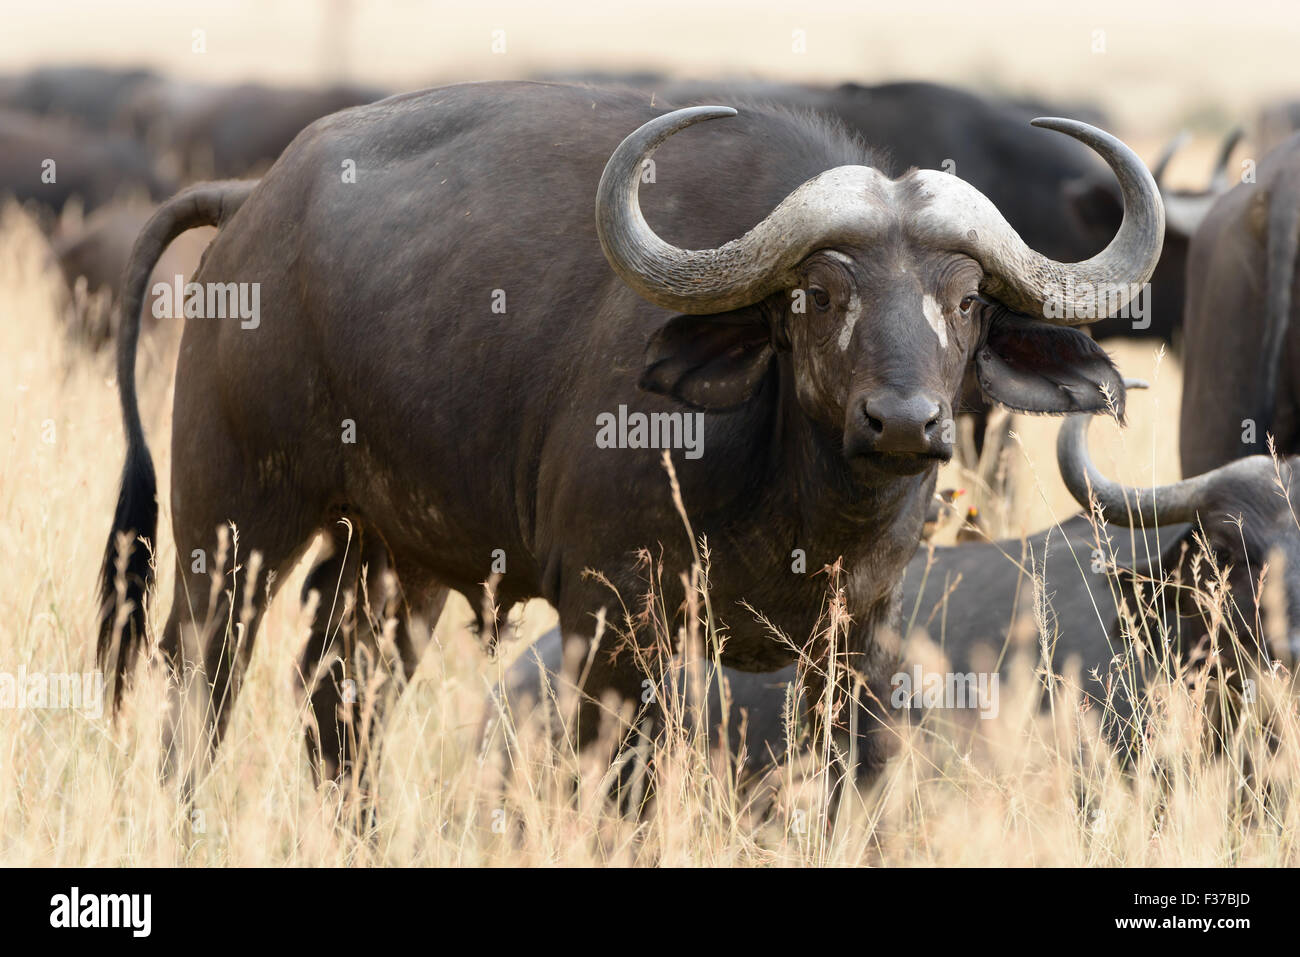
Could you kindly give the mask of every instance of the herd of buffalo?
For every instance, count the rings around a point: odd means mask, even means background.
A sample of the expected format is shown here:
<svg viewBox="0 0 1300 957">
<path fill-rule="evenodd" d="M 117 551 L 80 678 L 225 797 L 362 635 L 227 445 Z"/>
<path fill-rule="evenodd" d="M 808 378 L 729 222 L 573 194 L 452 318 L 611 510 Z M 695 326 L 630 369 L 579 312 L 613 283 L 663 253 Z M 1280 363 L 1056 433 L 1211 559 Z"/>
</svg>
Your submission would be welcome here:
<svg viewBox="0 0 1300 957">
<path fill-rule="evenodd" d="M 194 85 L 138 70 L 56 67 L 0 79 L 0 189 L 32 210 L 70 284 L 83 282 L 112 301 L 127 455 L 104 561 L 98 652 L 120 705 L 147 640 L 159 490 L 137 403 L 134 364 L 161 256 L 184 231 L 216 227 L 192 281 L 201 292 L 180 339 L 171 442 L 171 517 L 179 569 L 156 650 L 178 698 L 192 675 L 205 691 L 201 749 L 220 743 L 269 598 L 318 536 L 325 541 L 302 594 L 320 596 L 300 672 L 312 709 L 307 748 L 321 780 L 359 773 L 374 743 L 359 731 L 355 691 L 374 662 L 405 682 L 451 589 L 468 598 L 484 637 L 494 641 L 512 604 L 541 596 L 557 610 L 560 625 L 509 671 L 504 690 L 518 708 L 561 674 L 568 645 L 582 651 L 577 740 L 594 742 L 611 694 L 656 719 L 637 651 L 707 613 L 686 578 L 708 542 L 707 614 L 754 760 L 768 760 L 786 747 L 780 721 L 796 659 L 826 662 L 826 590 L 833 579 L 847 615 L 836 661 L 868 691 L 826 706 L 826 667 L 801 668 L 811 723 L 852 742 L 859 774 L 870 775 L 887 756 L 897 650 L 881 637 L 944 605 L 943 645 L 955 672 L 976 672 L 981 647 L 1003 648 L 1010 626 L 1035 612 L 1034 575 L 1047 582 L 1054 660 L 1081 659 L 1123 738 L 1136 687 L 1105 680 L 1134 635 L 1189 661 L 1212 641 L 1229 644 L 1236 677 L 1300 650 L 1300 458 L 1300 329 L 1293 321 L 1300 222 L 1300 138 L 1270 122 L 1271 150 L 1236 171 L 1231 133 L 1203 191 L 1165 188 L 1168 151 L 1150 170 L 1093 109 L 995 98 L 925 82 L 827 87 L 634 76 L 459 84 L 394 95 L 359 87 L 302 90 Z M 954 416 L 984 417 L 992 406 L 1063 416 L 1057 463 L 1082 513 L 1026 540 L 923 546 L 939 466 L 954 456 Z M 1104 477 L 1089 459 L 1085 437 L 1091 415 L 1141 416 L 1121 373 L 1094 340 L 1117 335 L 1167 341 L 1184 364 L 1178 484 L 1129 488 Z M 627 409 L 667 426 L 701 415 L 701 454 L 684 456 L 640 440 L 600 446 L 596 423 Z M 1207 559 L 1230 570 L 1231 621 L 1209 614 L 1189 586 L 1157 591 Z M 258 317 L 204 314 L 214 288 L 239 301 L 250 287 Z M 1265 565 L 1286 599 L 1269 611 L 1259 597 Z M 1098 505 L 1114 549 L 1096 575 Z M 1264 647 L 1282 613 L 1286 648 Z M 64 206 L 75 197 L 84 215 L 71 226 Z"/>
</svg>

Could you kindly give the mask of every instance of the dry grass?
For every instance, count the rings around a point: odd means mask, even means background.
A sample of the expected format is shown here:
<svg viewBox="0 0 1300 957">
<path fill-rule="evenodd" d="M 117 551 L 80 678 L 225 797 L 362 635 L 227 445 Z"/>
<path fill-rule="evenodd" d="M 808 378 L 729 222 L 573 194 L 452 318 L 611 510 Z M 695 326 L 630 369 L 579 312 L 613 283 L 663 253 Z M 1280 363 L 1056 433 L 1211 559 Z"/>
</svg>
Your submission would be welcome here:
<svg viewBox="0 0 1300 957">
<path fill-rule="evenodd" d="M 188 810 L 156 776 L 164 694 L 160 675 L 143 676 L 118 723 L 70 710 L 0 709 L 0 860 L 9 865 L 580 865 L 584 864 L 779 865 L 1205 865 L 1298 863 L 1300 735 L 1286 677 L 1262 680 L 1260 702 L 1219 749 L 1207 747 L 1205 710 L 1220 691 L 1174 674 L 1143 697 L 1139 717 L 1148 745 L 1127 771 L 1100 731 L 1098 710 L 1079 707 L 1078 675 L 1051 682 L 1050 709 L 1036 707 L 1039 663 L 1032 647 L 1013 660 L 998 716 L 972 729 L 937 718 L 899 732 L 898 753 L 874 788 L 849 797 L 834 827 L 825 822 L 826 763 L 809 756 L 782 770 L 761 794 L 737 786 L 733 765 L 708 750 L 673 707 L 664 743 L 656 746 L 658 801 L 639 822 L 610 809 L 599 763 L 579 759 L 530 722 L 505 721 L 513 773 L 502 774 L 503 751 L 479 745 L 489 688 L 508 660 L 554 620 L 549 608 L 533 604 L 521 613 L 521 638 L 491 662 L 464 626 L 469 610 L 460 603 L 444 614 L 414 679 L 391 713 L 379 781 L 380 813 L 376 830 L 361 839 L 338 793 L 314 789 L 302 746 L 303 709 L 292 678 L 308 625 L 295 601 L 301 568 L 268 614 L 225 744 Z M 66 343 L 55 306 L 57 282 L 44 265 L 39 236 L 11 209 L 0 223 L 0 377 L 11 400 L 0 478 L 0 545 L 9 562 L 0 580 L 0 671 L 93 671 L 93 586 L 116 489 L 123 446 L 110 356 L 88 357 Z M 1155 376 L 1130 346 L 1120 352 L 1125 371 L 1155 379 L 1154 395 L 1133 400 L 1133 427 L 1094 444 L 1103 465 L 1136 482 L 1172 477 L 1172 425 L 1178 387 L 1176 363 L 1166 357 Z M 1015 422 L 1020 441 L 1011 445 L 1016 507 L 1007 511 L 1028 528 L 1075 511 L 1056 486 L 1050 421 Z M 139 362 L 146 426 L 166 489 L 173 343 L 153 341 Z M 1266 748 L 1258 708 L 1271 706 L 1277 750 Z M 165 502 L 160 567 L 173 565 Z M 170 575 L 163 574 L 159 595 L 170 595 Z"/>
</svg>

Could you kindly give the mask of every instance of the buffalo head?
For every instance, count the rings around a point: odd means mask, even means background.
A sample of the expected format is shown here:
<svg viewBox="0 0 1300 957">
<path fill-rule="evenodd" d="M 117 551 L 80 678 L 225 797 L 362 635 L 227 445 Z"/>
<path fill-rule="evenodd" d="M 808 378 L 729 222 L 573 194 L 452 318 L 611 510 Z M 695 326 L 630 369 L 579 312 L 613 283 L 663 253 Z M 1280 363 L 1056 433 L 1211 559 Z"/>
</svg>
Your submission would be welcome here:
<svg viewBox="0 0 1300 957">
<path fill-rule="evenodd" d="M 1090 417 L 1079 416 L 1066 422 L 1058 436 L 1058 466 L 1070 493 L 1085 507 L 1095 501 L 1109 521 L 1147 528 L 1188 523 L 1193 527 L 1163 552 L 1175 560 L 1183 545 L 1197 546 L 1192 535 L 1202 539 L 1217 566 L 1225 568 L 1235 629 L 1240 637 L 1285 634 L 1292 656 L 1300 654 L 1300 456 L 1276 460 L 1266 455 L 1252 455 L 1172 484 L 1150 488 L 1126 486 L 1101 475 L 1089 457 L 1085 439 Z M 1259 602 L 1260 575 L 1267 565 L 1273 580 L 1281 582 L 1282 607 L 1271 610 L 1284 616 L 1285 622 L 1266 621 Z M 1210 618 L 1199 609 L 1189 588 L 1179 593 L 1180 615 L 1185 618 Z"/>
<path fill-rule="evenodd" d="M 703 120 L 736 115 L 732 108 L 707 106 L 679 110 L 653 119 L 626 138 L 609 159 L 597 195 L 597 229 L 608 262 L 633 290 L 656 305 L 681 312 L 651 337 L 641 385 L 706 410 L 734 408 L 754 395 L 782 353 L 788 354 L 795 395 L 805 415 L 837 440 L 844 457 L 861 473 L 914 474 L 952 456 L 952 405 L 970 360 L 987 396 L 1017 410 L 1048 413 L 1106 410 L 1113 396 L 1122 414 L 1123 385 L 1112 364 L 1087 336 L 1067 326 L 1092 320 L 1124 305 L 1151 274 L 1160 252 L 1164 221 L 1157 187 L 1142 162 L 1120 141 L 1086 124 L 1057 118 L 1034 122 L 1086 142 L 1108 162 L 1119 180 L 1125 207 L 1123 223 L 1108 247 L 1089 261 L 1058 264 L 1028 248 L 985 195 L 952 174 L 916 169 L 895 180 L 868 166 L 840 166 L 802 183 L 750 232 L 716 249 L 686 250 L 668 244 L 647 225 L 640 208 L 638 190 L 644 161 L 672 134 Z"/>
</svg>

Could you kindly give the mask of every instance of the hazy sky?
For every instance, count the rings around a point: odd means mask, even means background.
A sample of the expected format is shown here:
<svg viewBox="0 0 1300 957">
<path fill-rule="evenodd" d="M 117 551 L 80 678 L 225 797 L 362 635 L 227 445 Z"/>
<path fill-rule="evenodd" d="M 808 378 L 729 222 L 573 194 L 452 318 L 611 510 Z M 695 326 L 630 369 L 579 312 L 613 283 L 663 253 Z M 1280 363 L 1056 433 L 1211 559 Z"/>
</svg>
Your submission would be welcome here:
<svg viewBox="0 0 1300 957">
<path fill-rule="evenodd" d="M 290 84 L 342 77 L 407 88 L 452 80 L 526 76 L 539 71 L 585 67 L 625 70 L 646 67 L 699 76 L 737 73 L 822 81 L 922 78 L 974 83 L 1015 92 L 1097 100 L 1127 125 L 1179 123 L 1199 111 L 1244 111 L 1263 99 L 1300 91 L 1300 2 L 1225 3 L 1200 0 L 1098 0 L 1064 5 L 1041 0 L 898 0 L 894 2 L 795 2 L 771 0 L 645 0 L 641 2 L 436 2 L 432 0 L 164 0 L 56 0 L 39 3 L 0 0 L 0 70 L 15 70 L 40 62 L 145 63 L 181 77 L 214 81 L 251 78 Z M 193 51 L 195 30 L 203 30 L 203 52 Z"/>
</svg>

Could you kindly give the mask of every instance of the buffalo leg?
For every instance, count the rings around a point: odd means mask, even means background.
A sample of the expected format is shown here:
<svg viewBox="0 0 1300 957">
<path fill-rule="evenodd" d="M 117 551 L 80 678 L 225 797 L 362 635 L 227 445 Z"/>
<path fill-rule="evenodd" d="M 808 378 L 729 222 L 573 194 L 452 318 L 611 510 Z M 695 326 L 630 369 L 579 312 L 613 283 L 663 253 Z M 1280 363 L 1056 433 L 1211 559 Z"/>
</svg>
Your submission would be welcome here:
<svg viewBox="0 0 1300 957">
<path fill-rule="evenodd" d="M 899 664 L 897 656 L 883 647 L 883 638 L 889 630 L 884 623 L 893 620 L 889 601 L 875 603 L 860 622 L 852 623 L 840 649 L 835 649 L 835 668 L 831 668 L 831 649 L 823 635 L 813 648 L 812 663 L 805 678 L 805 703 L 814 748 L 820 752 L 829 739 L 831 746 L 831 786 L 828 813 L 834 816 L 845 787 L 870 783 L 886 763 L 894 745 L 893 716 L 890 711 L 891 679 Z M 833 686 L 827 680 L 834 676 Z"/>
<path fill-rule="evenodd" d="M 337 523 L 326 534 L 326 552 L 309 574 L 303 589 L 304 602 L 316 591 L 318 604 L 311 635 L 301 661 L 299 680 L 310 699 L 312 715 L 305 732 L 308 753 L 317 786 L 327 781 L 366 788 L 368 769 L 376 762 L 387 697 L 383 684 L 400 674 L 398 693 L 418 665 L 418 652 L 412 637 L 405 596 L 392 572 L 392 559 L 381 537 L 364 526 Z M 416 593 L 419 611 L 435 620 L 447 592 L 433 585 Z M 377 669 L 387 673 L 388 679 L 376 680 Z"/>
<path fill-rule="evenodd" d="M 562 610 L 561 627 L 566 643 L 580 641 L 583 648 L 577 679 L 579 692 L 575 728 L 577 749 L 590 755 L 595 747 L 602 746 L 602 758 L 612 763 L 611 794 L 625 813 L 632 811 L 649 797 L 651 785 L 647 769 L 638 753 L 640 747 L 653 740 L 662 725 L 662 714 L 655 690 L 658 682 L 638 665 L 638 658 L 648 656 L 648 652 L 637 653 L 611 628 L 605 627 L 593 652 L 592 618 L 584 612 L 566 615 Z M 585 621 L 589 628 L 583 629 L 579 623 Z"/>
<path fill-rule="evenodd" d="M 295 522 L 293 508 L 278 509 L 271 499 L 245 498 L 223 509 L 217 499 L 196 492 L 181 501 L 205 501 L 210 505 L 199 515 L 177 508 L 174 518 L 179 563 L 172 606 L 159 647 L 172 679 L 164 755 L 166 773 L 185 772 L 181 783 L 188 798 L 199 774 L 215 752 L 226 728 L 271 590 L 291 567 L 311 537 L 309 524 Z"/>
</svg>

